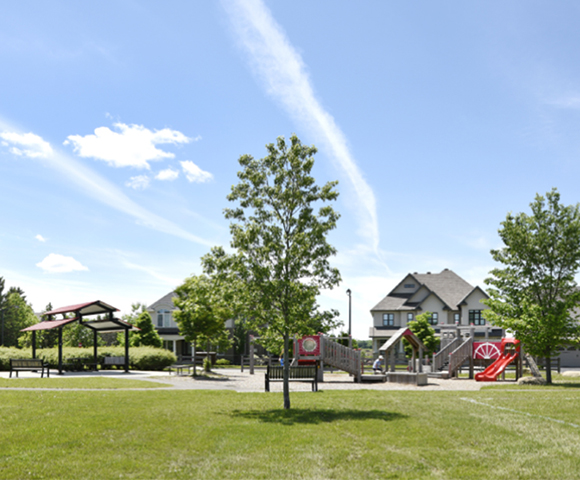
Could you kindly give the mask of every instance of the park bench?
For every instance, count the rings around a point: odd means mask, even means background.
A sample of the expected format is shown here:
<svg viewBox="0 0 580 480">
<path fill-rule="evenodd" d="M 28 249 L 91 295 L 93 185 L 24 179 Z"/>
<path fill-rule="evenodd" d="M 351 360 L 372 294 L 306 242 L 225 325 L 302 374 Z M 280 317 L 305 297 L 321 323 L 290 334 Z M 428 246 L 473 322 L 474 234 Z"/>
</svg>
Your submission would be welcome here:
<svg viewBox="0 0 580 480">
<path fill-rule="evenodd" d="M 29 371 L 36 372 L 41 371 L 41 377 L 43 377 L 46 369 L 47 377 L 50 376 L 49 372 L 49 368 L 48 364 L 44 362 L 40 359 L 10 359 L 10 378 L 11 378 L 13 370 L 16 374 L 17 379 L 18 377 L 18 371 Z"/>
<path fill-rule="evenodd" d="M 114 366 L 120 366 L 124 367 L 125 365 L 125 357 L 117 356 L 112 356 L 110 357 L 105 357 L 103 358 L 102 367 L 103 368 Z"/>
<path fill-rule="evenodd" d="M 96 371 L 99 363 L 95 363 L 92 359 L 79 357 L 73 357 L 75 358 L 70 358 L 63 364 L 63 368 L 68 371 L 82 371 L 86 369 Z"/>
<path fill-rule="evenodd" d="M 168 371 L 171 376 L 172 371 L 175 371 L 176 375 L 183 375 L 185 370 L 186 372 L 187 370 L 187 374 L 190 374 L 193 367 L 193 364 L 175 364 L 168 367 L 167 368 Z"/>
<path fill-rule="evenodd" d="M 312 383 L 312 391 L 314 392 L 318 391 L 318 369 L 317 365 L 311 365 L 307 366 L 290 366 L 289 371 L 289 382 L 308 382 Z M 270 392 L 270 382 L 283 382 L 283 366 L 268 365 L 265 377 L 265 388 L 266 392 Z"/>
</svg>

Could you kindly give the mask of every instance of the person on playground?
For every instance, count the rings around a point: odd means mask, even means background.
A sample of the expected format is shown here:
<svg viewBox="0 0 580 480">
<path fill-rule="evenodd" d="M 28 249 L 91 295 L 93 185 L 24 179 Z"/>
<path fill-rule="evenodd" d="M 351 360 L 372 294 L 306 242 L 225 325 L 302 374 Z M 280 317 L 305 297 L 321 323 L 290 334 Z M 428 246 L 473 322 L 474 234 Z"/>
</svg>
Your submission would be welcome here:
<svg viewBox="0 0 580 480">
<path fill-rule="evenodd" d="M 379 356 L 375 361 L 373 364 L 373 370 L 374 374 L 379 374 L 383 373 L 381 364 L 384 357 L 381 355 L 379 355 Z"/>
</svg>

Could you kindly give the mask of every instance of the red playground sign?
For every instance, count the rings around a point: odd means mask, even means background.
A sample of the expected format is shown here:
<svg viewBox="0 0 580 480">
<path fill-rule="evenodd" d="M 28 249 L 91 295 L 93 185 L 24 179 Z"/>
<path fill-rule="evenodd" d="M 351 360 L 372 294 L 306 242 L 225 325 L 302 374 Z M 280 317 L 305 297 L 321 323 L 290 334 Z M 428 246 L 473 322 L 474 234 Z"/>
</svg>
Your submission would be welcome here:
<svg viewBox="0 0 580 480">
<path fill-rule="evenodd" d="M 501 342 L 473 342 L 473 359 L 498 359 L 501 355 L 500 346 L 501 348 Z"/>
<path fill-rule="evenodd" d="M 320 336 L 316 335 L 311 335 L 309 336 L 305 336 L 301 339 L 298 340 L 299 350 L 299 356 L 320 356 Z"/>
</svg>

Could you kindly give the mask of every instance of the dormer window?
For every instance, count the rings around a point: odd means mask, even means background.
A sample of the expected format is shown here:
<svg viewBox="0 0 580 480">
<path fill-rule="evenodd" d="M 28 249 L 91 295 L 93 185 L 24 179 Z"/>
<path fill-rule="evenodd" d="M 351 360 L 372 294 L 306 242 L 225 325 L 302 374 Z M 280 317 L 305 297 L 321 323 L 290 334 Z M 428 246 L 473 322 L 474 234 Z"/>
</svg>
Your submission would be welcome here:
<svg viewBox="0 0 580 480">
<path fill-rule="evenodd" d="M 404 284 L 404 288 L 415 288 L 415 284 L 413 283 L 407 283 L 409 284 Z"/>
<path fill-rule="evenodd" d="M 157 328 L 166 328 L 170 326 L 171 316 L 171 311 L 169 310 L 158 310 L 157 313 Z"/>
</svg>

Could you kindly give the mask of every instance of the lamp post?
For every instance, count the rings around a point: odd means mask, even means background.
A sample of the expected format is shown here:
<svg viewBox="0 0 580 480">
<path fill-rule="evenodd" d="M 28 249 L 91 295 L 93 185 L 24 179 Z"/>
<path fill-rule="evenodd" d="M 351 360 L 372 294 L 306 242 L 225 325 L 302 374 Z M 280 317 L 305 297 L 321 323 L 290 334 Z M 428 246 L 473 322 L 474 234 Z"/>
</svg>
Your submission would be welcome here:
<svg viewBox="0 0 580 480">
<path fill-rule="evenodd" d="M 4 319 L 5 311 L 11 308 L 17 309 L 20 308 L 16 305 L 9 305 L 0 310 L 1 314 L 1 346 L 4 347 Z"/>
<path fill-rule="evenodd" d="M 351 310 L 352 300 L 351 295 L 352 293 L 350 289 L 346 289 L 348 290 L 346 292 L 349 298 L 349 326 L 348 331 L 349 337 L 352 337 L 352 326 L 351 322 L 352 314 L 351 316 L 352 308 Z"/>
</svg>

